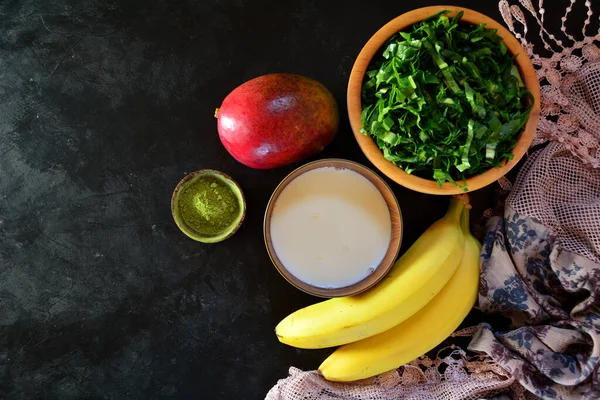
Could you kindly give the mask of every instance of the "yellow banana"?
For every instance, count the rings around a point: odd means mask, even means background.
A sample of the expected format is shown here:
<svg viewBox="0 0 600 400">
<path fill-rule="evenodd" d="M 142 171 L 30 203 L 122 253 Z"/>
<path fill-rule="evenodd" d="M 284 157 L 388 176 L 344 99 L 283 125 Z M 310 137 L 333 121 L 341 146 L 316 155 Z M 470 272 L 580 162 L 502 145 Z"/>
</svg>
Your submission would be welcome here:
<svg viewBox="0 0 600 400">
<path fill-rule="evenodd" d="M 370 290 L 356 296 L 330 299 L 296 311 L 281 321 L 276 328 L 277 337 L 283 343 L 300 348 L 325 348 L 349 343 L 375 335 L 387 330 L 408 318 L 430 301 L 446 284 L 456 269 L 462 256 L 464 244 L 464 237 L 459 223 L 464 204 L 462 200 L 452 199 L 447 214 L 427 229 L 407 251 L 396 262 L 386 277 Z"/>
<path fill-rule="evenodd" d="M 398 367 L 417 358 L 434 348 L 444 340 L 460 325 L 471 309 L 477 299 L 479 276 L 479 258 L 481 246 L 469 232 L 468 217 L 468 210 L 464 210 L 461 223 L 465 236 L 464 255 L 457 270 L 444 288 L 424 307 L 409 319 L 382 333 L 363 340 L 340 347 L 323 362 L 319 369 L 326 379 L 334 381 L 351 381 L 367 378 Z"/>
</svg>

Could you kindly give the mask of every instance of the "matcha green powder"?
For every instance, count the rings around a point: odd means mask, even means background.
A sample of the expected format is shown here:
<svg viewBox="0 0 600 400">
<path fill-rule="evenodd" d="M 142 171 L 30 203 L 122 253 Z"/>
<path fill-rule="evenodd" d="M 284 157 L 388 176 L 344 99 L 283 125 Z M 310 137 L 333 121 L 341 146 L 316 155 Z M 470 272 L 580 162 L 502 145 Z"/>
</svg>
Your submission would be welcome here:
<svg viewBox="0 0 600 400">
<path fill-rule="evenodd" d="M 217 235 L 230 226 L 239 214 L 239 205 L 236 197 L 230 188 L 224 183 L 218 179 L 213 177 L 202 177 L 185 187 L 184 191 L 178 201 L 179 208 L 183 219 L 189 226 L 199 234 L 203 235 L 212 236 Z"/>
</svg>

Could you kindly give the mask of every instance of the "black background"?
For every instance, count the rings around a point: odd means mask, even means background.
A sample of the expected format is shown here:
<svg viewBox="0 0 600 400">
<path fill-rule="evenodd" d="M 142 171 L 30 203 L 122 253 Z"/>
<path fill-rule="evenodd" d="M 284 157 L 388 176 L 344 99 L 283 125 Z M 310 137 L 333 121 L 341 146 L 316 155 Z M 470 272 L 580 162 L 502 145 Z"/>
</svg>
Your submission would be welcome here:
<svg viewBox="0 0 600 400">
<path fill-rule="evenodd" d="M 292 311 L 318 300 L 293 289 L 274 269 L 263 246 L 262 219 L 269 196 L 280 180 L 301 163 L 267 171 L 249 169 L 236 162 L 219 143 L 213 111 L 230 91 L 248 79 L 270 72 L 292 72 L 318 79 L 332 91 L 340 107 L 342 121 L 338 137 L 317 158 L 342 157 L 370 165 L 353 138 L 346 115 L 345 90 L 354 58 L 371 35 L 389 20 L 416 7 L 437 4 L 432 1 L 142 1 L 17 0 L 0 2 L 0 399 L 259 399 L 293 366 L 314 370 L 330 351 L 301 351 L 280 344 L 272 331 L 277 322 Z M 224 243 L 207 245 L 191 241 L 178 230 L 170 215 L 170 196 L 176 184 L 186 173 L 203 168 L 219 169 L 235 177 L 245 192 L 249 211 L 241 231 Z M 404 250 L 425 228 L 444 213 L 449 199 L 411 192 L 388 180 L 394 189 L 404 214 Z M 455 1 L 501 21 L 496 0 Z M 473 193 L 473 219 L 494 203 L 492 187 Z"/>
</svg>

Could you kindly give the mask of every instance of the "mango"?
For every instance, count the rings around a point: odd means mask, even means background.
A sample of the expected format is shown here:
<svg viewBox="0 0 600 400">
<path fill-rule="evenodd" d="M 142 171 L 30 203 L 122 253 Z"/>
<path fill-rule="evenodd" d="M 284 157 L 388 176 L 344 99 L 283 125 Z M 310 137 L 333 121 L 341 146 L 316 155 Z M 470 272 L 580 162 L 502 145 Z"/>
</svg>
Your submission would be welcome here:
<svg viewBox="0 0 600 400">
<path fill-rule="evenodd" d="M 261 76 L 248 81 L 234 89 L 224 100 L 215 113 L 220 140 L 226 149 L 237 161 L 251 168 L 262 169 L 276 168 L 300 161 L 321 151 L 334 139 L 339 127 L 339 110 L 336 102 L 330 91 L 320 83 L 310 78 L 294 74 L 276 73 Z"/>
</svg>

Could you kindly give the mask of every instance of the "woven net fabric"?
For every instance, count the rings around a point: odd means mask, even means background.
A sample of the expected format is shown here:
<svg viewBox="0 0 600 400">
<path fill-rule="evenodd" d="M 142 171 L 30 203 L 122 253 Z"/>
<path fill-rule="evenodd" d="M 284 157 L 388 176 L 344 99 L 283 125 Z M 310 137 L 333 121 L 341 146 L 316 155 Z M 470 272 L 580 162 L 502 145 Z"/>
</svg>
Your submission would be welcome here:
<svg viewBox="0 0 600 400">
<path fill-rule="evenodd" d="M 567 149 L 563 142 L 550 143 L 535 159 L 527 162 L 520 171 L 513 190 L 506 200 L 507 204 L 521 214 L 535 218 L 545 226 L 552 229 L 553 233 L 563 249 L 600 263 L 600 177 L 597 170 L 587 167 Z"/>
<path fill-rule="evenodd" d="M 574 0 L 564 2 L 557 0 L 546 1 L 538 0 L 537 8 L 530 0 L 519 0 L 520 5 L 510 3 L 506 0 L 499 2 L 499 9 L 506 24 L 525 48 L 536 70 L 541 89 L 541 113 L 537 134 L 534 145 L 550 141 L 557 141 L 584 163 L 596 168 L 600 167 L 600 91 L 600 50 L 597 45 L 600 40 L 600 29 L 593 33 L 591 28 L 597 18 L 592 8 L 592 3 L 598 5 L 597 0 L 581 2 Z M 575 8 L 582 3 L 586 10 L 581 32 L 571 32 L 566 23 L 572 18 Z M 560 17 L 560 32 L 549 32 L 545 25 L 558 21 Z M 543 48 L 536 52 L 536 46 L 528 38 L 535 39 Z M 532 23 L 538 27 L 535 31 L 529 28 Z M 547 58 L 540 53 L 550 53 Z M 567 24 L 573 26 L 578 24 Z"/>
</svg>

